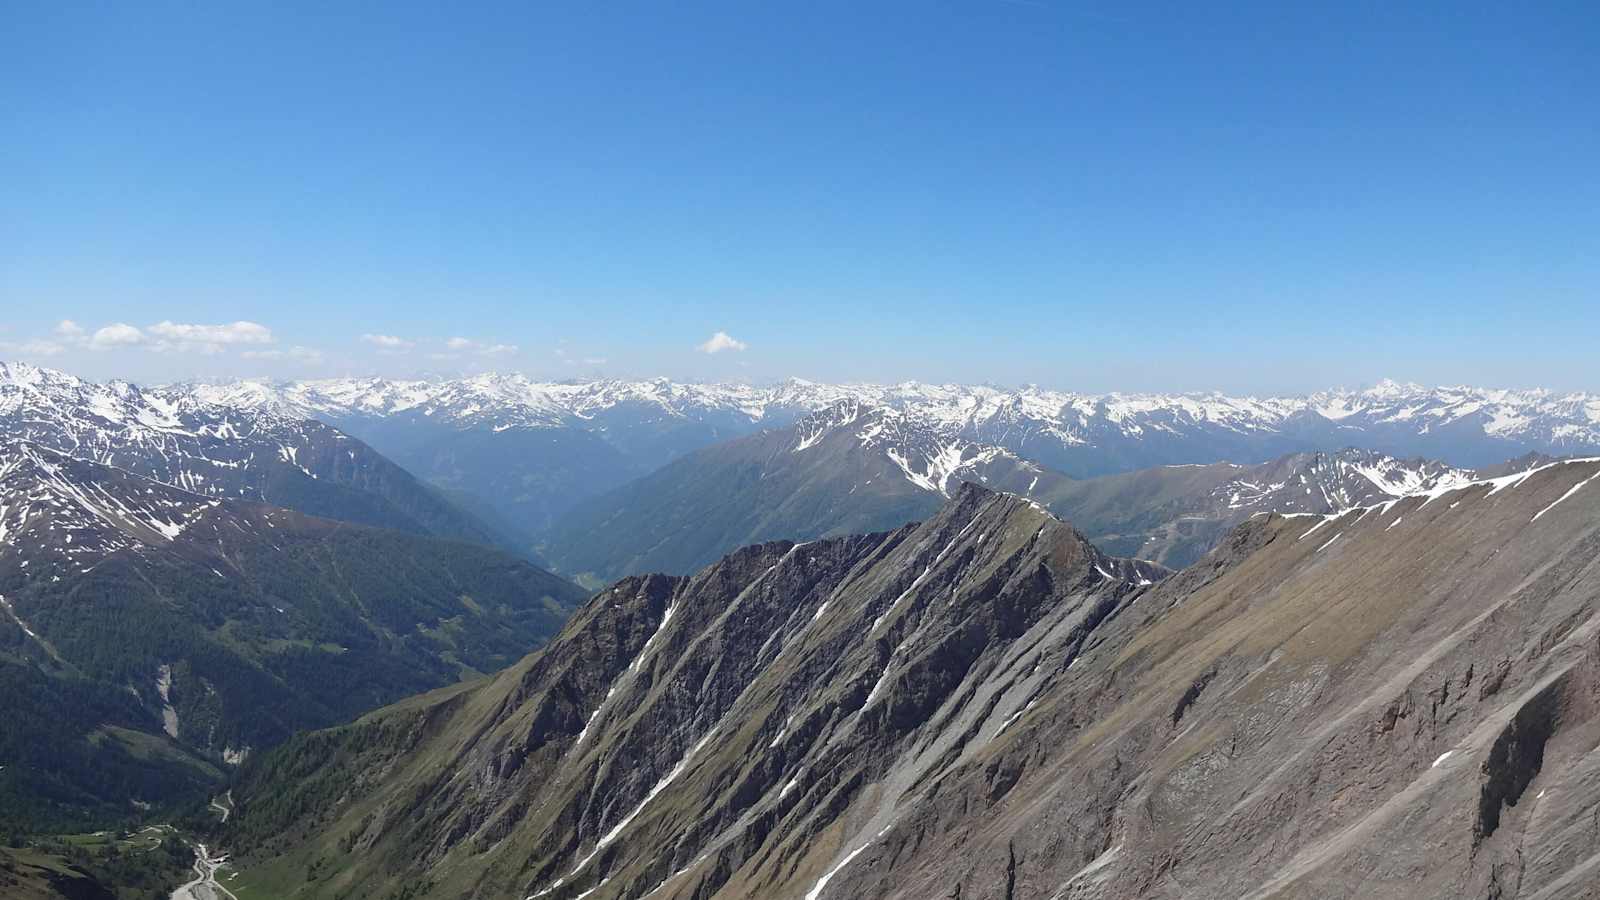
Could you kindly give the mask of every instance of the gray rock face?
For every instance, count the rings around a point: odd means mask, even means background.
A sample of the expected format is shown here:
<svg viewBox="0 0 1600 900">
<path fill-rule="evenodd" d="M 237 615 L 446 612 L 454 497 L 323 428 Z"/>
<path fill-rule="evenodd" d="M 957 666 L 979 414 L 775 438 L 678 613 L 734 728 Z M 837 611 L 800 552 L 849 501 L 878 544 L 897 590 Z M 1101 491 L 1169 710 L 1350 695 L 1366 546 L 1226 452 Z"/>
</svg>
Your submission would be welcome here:
<svg viewBox="0 0 1600 900">
<path fill-rule="evenodd" d="M 967 485 L 929 522 L 880 535 L 747 548 L 689 578 L 631 578 L 596 596 L 550 647 L 482 684 L 411 700 L 348 727 L 302 737 L 248 769 L 228 838 L 247 863 L 284 871 L 316 861 L 306 896 L 384 896 L 401 885 L 428 885 L 423 896 L 728 898 L 1595 897 L 1600 851 L 1600 717 L 1600 461 L 1568 463 L 1329 516 L 1261 516 L 1245 522 L 1200 563 L 1165 580 L 1149 565 L 1107 557 L 1031 502 Z"/>
</svg>

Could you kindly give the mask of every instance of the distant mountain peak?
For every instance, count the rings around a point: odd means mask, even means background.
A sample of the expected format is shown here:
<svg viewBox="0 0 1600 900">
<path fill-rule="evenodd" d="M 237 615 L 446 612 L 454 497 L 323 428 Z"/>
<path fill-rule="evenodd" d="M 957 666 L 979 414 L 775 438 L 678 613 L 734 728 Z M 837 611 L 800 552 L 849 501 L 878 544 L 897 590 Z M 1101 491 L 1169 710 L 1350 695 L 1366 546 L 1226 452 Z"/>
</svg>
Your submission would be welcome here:
<svg viewBox="0 0 1600 900">
<path fill-rule="evenodd" d="M 1321 423 L 1323 428 L 1391 433 L 1424 442 L 1441 427 L 1495 442 L 1525 441 L 1546 449 L 1600 445 L 1600 399 L 1589 395 L 1457 387 L 1430 388 L 1386 379 L 1364 390 L 1335 389 L 1302 396 L 1231 396 L 1222 392 L 1089 394 L 1027 386 L 1011 389 L 985 385 L 934 384 L 913 380 L 887 385 L 821 383 L 793 377 L 767 389 L 740 384 L 682 383 L 667 379 L 540 382 L 515 374 L 486 374 L 457 379 L 426 380 L 332 379 L 272 385 L 255 381 L 249 391 L 192 385 L 187 388 L 213 401 L 275 409 L 301 416 L 392 415 L 422 414 L 463 424 L 482 423 L 503 427 L 558 427 L 636 405 L 686 419 L 727 416 L 749 423 L 785 424 L 845 400 L 903 411 L 951 432 L 969 432 L 968 438 L 1002 444 L 995 435 L 1024 431 L 1051 436 L 1061 447 L 1096 446 L 1112 439 L 1144 439 L 1155 433 L 1183 434 L 1212 432 L 1267 440 Z"/>
</svg>

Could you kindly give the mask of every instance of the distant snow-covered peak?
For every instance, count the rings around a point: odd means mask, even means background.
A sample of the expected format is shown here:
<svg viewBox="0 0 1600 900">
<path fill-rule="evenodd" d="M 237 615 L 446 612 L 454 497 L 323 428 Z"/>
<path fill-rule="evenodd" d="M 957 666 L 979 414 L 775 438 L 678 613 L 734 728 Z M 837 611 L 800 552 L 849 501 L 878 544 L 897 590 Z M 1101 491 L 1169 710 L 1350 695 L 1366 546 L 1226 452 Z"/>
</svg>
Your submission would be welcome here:
<svg viewBox="0 0 1600 900">
<path fill-rule="evenodd" d="M 407 419 L 466 429 L 578 429 L 614 435 L 639 427 L 704 426 L 708 434 L 724 437 L 788 425 L 844 402 L 897 412 L 945 438 L 1002 447 L 1073 473 L 1088 474 L 1175 462 L 1260 461 L 1297 449 L 1357 444 L 1401 455 L 1427 455 L 1483 466 L 1533 449 L 1559 455 L 1600 450 L 1600 396 L 1454 386 L 1431 388 L 1385 380 L 1365 389 L 1338 389 L 1301 396 L 1260 397 L 1207 393 L 1082 393 L 1027 386 L 1017 388 L 909 381 L 893 384 L 825 383 L 793 378 L 770 386 L 679 382 L 663 379 L 546 382 L 513 373 L 489 373 L 454 379 L 335 378 L 294 381 L 249 380 L 181 384 L 148 391 L 129 385 L 99 385 L 31 366 L 0 364 L 0 415 L 26 404 L 178 428 L 178 421 L 198 415 L 265 415 L 290 419 L 316 418 L 345 428 L 358 419 Z M 1097 455 L 1076 469 L 1074 458 Z"/>
<path fill-rule="evenodd" d="M 753 423 L 777 418 L 780 425 L 846 400 L 906 411 L 944 427 L 981 429 L 1029 422 L 1052 429 L 1067 442 L 1086 440 L 1098 429 L 1137 435 L 1189 427 L 1214 428 L 1240 433 L 1279 431 L 1292 417 L 1309 415 L 1341 424 L 1413 423 L 1419 430 L 1473 418 L 1487 434 L 1510 435 L 1536 432 L 1600 440 L 1600 399 L 1585 394 L 1557 395 L 1544 391 L 1514 391 L 1459 387 L 1428 388 L 1386 380 L 1364 390 L 1332 390 L 1309 395 L 1264 398 L 1216 393 L 1079 393 L 1028 386 L 1012 389 L 983 385 L 937 384 L 910 381 L 893 384 L 830 384 L 792 378 L 771 387 L 675 382 L 664 379 L 542 383 L 520 375 L 482 374 L 453 380 L 330 379 L 280 383 L 247 380 L 227 385 L 188 385 L 181 388 L 208 402 L 272 410 L 293 415 L 393 415 L 422 413 L 445 421 L 501 420 L 501 424 L 560 426 L 569 417 L 585 419 L 619 408 L 651 409 L 672 416 L 737 415 Z"/>
<path fill-rule="evenodd" d="M 1472 471 L 1421 458 L 1401 459 L 1375 451 L 1347 448 L 1336 452 L 1299 453 L 1241 471 L 1238 476 L 1214 489 L 1213 495 L 1226 501 L 1227 509 L 1253 511 L 1333 513 L 1377 502 L 1468 485 L 1478 476 Z"/>
</svg>

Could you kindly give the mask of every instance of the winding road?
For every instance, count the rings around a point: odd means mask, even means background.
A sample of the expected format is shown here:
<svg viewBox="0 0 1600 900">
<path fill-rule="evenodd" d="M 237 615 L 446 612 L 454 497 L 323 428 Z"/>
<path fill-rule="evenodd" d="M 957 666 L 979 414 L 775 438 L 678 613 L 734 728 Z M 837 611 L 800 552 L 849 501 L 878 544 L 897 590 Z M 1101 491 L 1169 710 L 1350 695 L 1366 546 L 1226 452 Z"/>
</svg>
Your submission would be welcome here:
<svg viewBox="0 0 1600 900">
<path fill-rule="evenodd" d="M 174 891 L 169 900 L 238 900 L 235 896 L 215 880 L 215 872 L 227 859 L 226 853 L 212 857 L 204 843 L 195 845 L 196 859 L 193 867 L 197 877 Z"/>
<path fill-rule="evenodd" d="M 226 807 L 213 798 L 210 802 L 210 808 L 216 810 L 221 814 L 220 820 L 223 824 L 227 822 L 232 810 L 232 806 L 231 789 L 225 793 L 224 798 L 227 802 Z"/>
</svg>

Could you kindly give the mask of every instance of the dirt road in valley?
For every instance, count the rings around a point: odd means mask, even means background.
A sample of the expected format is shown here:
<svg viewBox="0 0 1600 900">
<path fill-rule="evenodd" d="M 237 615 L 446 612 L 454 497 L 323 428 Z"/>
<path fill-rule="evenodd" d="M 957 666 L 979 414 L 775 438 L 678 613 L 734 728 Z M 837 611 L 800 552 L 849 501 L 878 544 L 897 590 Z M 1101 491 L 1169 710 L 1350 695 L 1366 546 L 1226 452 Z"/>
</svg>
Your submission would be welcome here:
<svg viewBox="0 0 1600 900">
<path fill-rule="evenodd" d="M 215 880 L 215 873 L 227 858 L 226 853 L 212 857 L 204 843 L 195 845 L 196 858 L 194 869 L 197 877 L 174 891 L 169 900 L 238 900 L 235 896 Z"/>
</svg>

